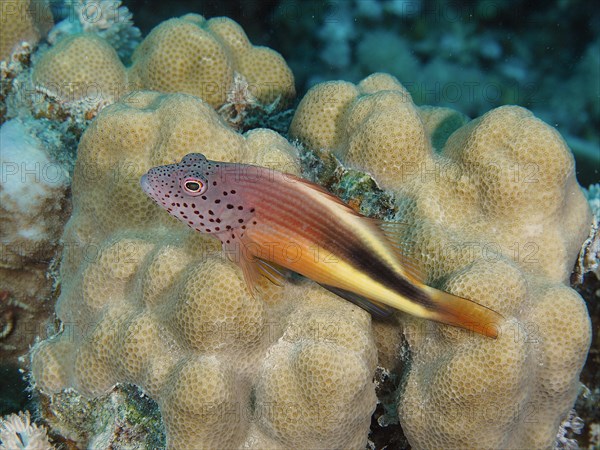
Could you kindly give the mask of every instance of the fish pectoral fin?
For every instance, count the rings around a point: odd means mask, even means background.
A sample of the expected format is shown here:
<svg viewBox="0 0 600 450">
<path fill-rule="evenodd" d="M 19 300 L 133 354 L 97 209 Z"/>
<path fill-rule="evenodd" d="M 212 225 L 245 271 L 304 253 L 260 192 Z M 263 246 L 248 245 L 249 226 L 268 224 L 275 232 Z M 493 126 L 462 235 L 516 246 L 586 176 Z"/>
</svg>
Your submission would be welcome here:
<svg viewBox="0 0 600 450">
<path fill-rule="evenodd" d="M 392 315 L 395 309 L 379 302 L 372 300 L 342 289 L 319 283 L 322 287 L 344 299 L 350 301 L 368 312 L 376 318 L 386 318 Z"/>
<path fill-rule="evenodd" d="M 242 270 L 244 279 L 246 283 L 248 289 L 252 296 L 252 297 L 256 297 L 257 293 L 257 286 L 259 282 L 261 275 L 260 271 L 256 262 L 256 258 L 251 256 L 249 257 L 244 256 L 240 256 L 239 259 L 238 264 Z"/>
<path fill-rule="evenodd" d="M 275 263 L 263 260 L 259 258 L 255 258 L 259 273 L 264 277 L 274 284 L 278 286 L 283 286 L 287 277 L 288 270 L 279 265 Z"/>
<path fill-rule="evenodd" d="M 257 257 L 245 250 L 237 252 L 237 248 L 229 248 L 225 247 L 226 253 L 230 260 L 238 264 L 242 270 L 247 287 L 253 297 L 256 296 L 262 278 L 264 277 L 272 283 L 278 286 L 283 286 L 286 278 L 287 270 L 277 264 L 269 262 Z"/>
</svg>

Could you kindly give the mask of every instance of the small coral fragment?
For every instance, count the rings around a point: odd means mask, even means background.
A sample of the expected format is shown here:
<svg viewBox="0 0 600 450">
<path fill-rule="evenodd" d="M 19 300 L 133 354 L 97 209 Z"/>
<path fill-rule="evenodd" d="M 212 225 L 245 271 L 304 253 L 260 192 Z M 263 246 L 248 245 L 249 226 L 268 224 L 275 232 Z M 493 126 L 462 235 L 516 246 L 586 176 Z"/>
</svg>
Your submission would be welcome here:
<svg viewBox="0 0 600 450">
<path fill-rule="evenodd" d="M 56 447 L 50 444 L 47 433 L 45 429 L 31 422 L 29 411 L 12 414 L 0 419 L 0 450 L 52 450 Z"/>
</svg>

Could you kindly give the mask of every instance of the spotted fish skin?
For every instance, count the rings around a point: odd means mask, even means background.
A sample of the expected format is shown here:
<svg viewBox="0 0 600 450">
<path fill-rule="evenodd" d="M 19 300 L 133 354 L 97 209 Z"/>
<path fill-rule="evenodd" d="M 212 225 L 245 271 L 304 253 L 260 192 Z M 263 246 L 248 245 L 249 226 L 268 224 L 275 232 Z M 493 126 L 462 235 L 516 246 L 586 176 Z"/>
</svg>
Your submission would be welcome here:
<svg viewBox="0 0 600 450">
<path fill-rule="evenodd" d="M 257 166 L 207 160 L 203 154 L 194 153 L 185 156 L 180 163 L 152 168 L 141 179 L 141 187 L 155 202 L 194 230 L 215 236 L 220 240 L 227 255 L 240 265 L 249 288 L 253 293 L 255 280 L 261 275 L 278 282 L 277 267 L 289 269 L 315 281 L 339 295 L 357 303 L 373 313 L 382 315 L 389 314 L 392 308 L 420 317 L 472 330 L 490 337 L 497 337 L 503 316 L 472 301 L 446 293 L 425 285 L 413 263 L 392 246 L 389 238 L 376 222 L 357 213 L 339 199 L 319 186 L 292 175 Z"/>
<path fill-rule="evenodd" d="M 248 205 L 239 189 L 244 187 L 239 182 L 242 176 L 239 164 L 209 161 L 201 154 L 189 154 L 179 163 L 153 168 L 141 178 L 142 189 L 157 203 L 178 219 L 197 231 L 214 235 L 224 242 L 236 240 L 236 234 L 241 235 L 251 223 L 256 211 L 254 207 Z M 206 188 L 204 192 L 196 194 L 185 191 L 181 182 L 189 179 L 200 180 Z M 261 174 L 247 174 L 253 178 Z"/>
</svg>

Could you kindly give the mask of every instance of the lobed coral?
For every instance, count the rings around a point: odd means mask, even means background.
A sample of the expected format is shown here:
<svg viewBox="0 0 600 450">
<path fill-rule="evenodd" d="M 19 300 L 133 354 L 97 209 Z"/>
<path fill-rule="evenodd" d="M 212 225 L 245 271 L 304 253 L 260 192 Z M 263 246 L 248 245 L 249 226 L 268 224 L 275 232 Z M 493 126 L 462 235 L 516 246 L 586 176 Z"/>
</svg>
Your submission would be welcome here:
<svg viewBox="0 0 600 450">
<path fill-rule="evenodd" d="M 502 313 L 507 319 L 498 340 L 490 340 L 451 327 L 398 315 L 395 322 L 371 324 L 366 313 L 308 283 L 290 284 L 281 289 L 266 285 L 261 299 L 250 298 L 236 265 L 223 259 L 214 241 L 180 227 L 141 194 L 137 178 L 151 166 L 166 164 L 192 151 L 203 151 L 209 159 L 250 162 L 299 174 L 291 145 L 274 131 L 256 129 L 241 136 L 227 127 L 207 104 L 192 96 L 141 92 L 105 109 L 82 137 L 73 185 L 75 210 L 63 237 L 67 246 L 62 265 L 63 288 L 56 315 L 72 329 L 40 343 L 32 353 L 32 372 L 38 387 L 49 395 L 71 387 L 88 396 L 101 395 L 118 383 L 138 384 L 159 403 L 171 448 L 211 446 L 274 448 L 302 445 L 364 447 L 376 398 L 372 379 L 376 362 L 404 377 L 395 408 L 411 445 L 418 447 L 550 447 L 577 394 L 578 376 L 590 342 L 590 321 L 582 298 L 565 284 L 592 216 L 574 177 L 572 155 L 558 134 L 523 108 L 503 106 L 470 123 L 464 116 L 446 108 L 416 108 L 406 90 L 392 77 L 378 73 L 355 85 L 342 82 L 318 84 L 300 103 L 289 132 L 309 147 L 330 149 L 348 164 L 371 171 L 382 186 L 392 191 L 405 226 L 398 231 L 399 244 L 420 263 L 428 284 L 477 301 Z M 536 167 L 535 179 L 514 177 L 513 167 Z M 407 348 L 411 365 L 403 365 L 401 346 Z M 85 257 L 89 246 L 98 250 L 94 258 Z"/>
<path fill-rule="evenodd" d="M 7 61 L 14 49 L 23 42 L 27 42 L 32 47 L 36 45 L 48 32 L 53 25 L 53 18 L 47 0 L 6 0 L 0 3 L 0 17 L 2 24 L 0 28 L 0 61 Z"/>
<path fill-rule="evenodd" d="M 428 284 L 477 301 L 504 314 L 507 320 L 499 340 L 482 339 L 462 330 L 401 316 L 400 323 L 410 354 L 411 365 L 404 370 L 404 381 L 397 403 L 399 419 L 411 445 L 420 448 L 480 447 L 493 448 L 545 448 L 552 445 L 559 425 L 573 405 L 578 389 L 578 377 L 590 344 L 590 322 L 584 302 L 576 292 L 565 285 L 591 221 L 590 210 L 575 179 L 573 156 L 559 134 L 523 108 L 512 106 L 498 108 L 462 126 L 465 117 L 447 110 L 417 109 L 405 89 L 389 75 L 375 74 L 355 85 L 344 82 L 323 83 L 310 90 L 299 105 L 289 132 L 310 148 L 328 148 L 349 165 L 371 172 L 380 185 L 395 192 L 401 216 L 392 218 L 404 222 L 398 234 L 399 245 L 419 261 Z M 431 137 L 437 133 L 438 154 L 431 145 Z M 382 359 L 397 363 L 397 355 L 384 355 Z"/>
<path fill-rule="evenodd" d="M 249 98 L 265 105 L 275 103 L 279 109 L 295 96 L 293 76 L 282 57 L 276 52 L 265 47 L 253 46 L 240 26 L 228 18 L 215 18 L 208 20 L 199 15 L 190 14 L 160 23 L 136 49 L 132 56 L 132 65 L 127 69 L 109 43 L 98 34 L 82 33 L 64 36 L 35 64 L 32 76 L 33 86 L 63 103 L 83 100 L 104 106 L 113 102 L 121 96 L 136 89 L 149 89 L 164 92 L 178 92 L 196 95 L 216 108 L 226 104 L 236 86 L 235 79 L 242 77 L 248 86 Z"/>
<path fill-rule="evenodd" d="M 196 95 L 202 98 L 215 108 L 224 104 L 234 79 L 234 73 L 238 72 L 244 76 L 250 85 L 250 92 L 261 102 L 268 105 L 279 97 L 284 103 L 295 96 L 293 76 L 282 57 L 276 52 L 265 47 L 256 47 L 251 44 L 242 28 L 236 22 L 224 17 L 207 20 L 197 14 L 189 14 L 180 18 L 166 21 L 154 29 L 137 49 L 133 56 L 133 63 L 130 73 L 130 79 L 133 84 L 146 88 L 166 92 L 182 92 Z"/>
<path fill-rule="evenodd" d="M 103 39 L 93 34 L 77 34 L 65 37 L 44 54 L 35 65 L 32 75 L 32 80 L 35 86 L 42 89 L 50 95 L 60 99 L 64 102 L 70 102 L 82 100 L 106 104 L 114 102 L 126 87 L 126 71 L 115 50 Z M 86 62 L 82 64 L 83 54 Z"/>
<path fill-rule="evenodd" d="M 143 388 L 160 406 L 170 448 L 248 447 L 252 448 L 333 447 L 364 448 L 376 399 L 372 377 L 376 362 L 376 348 L 370 332 L 369 314 L 309 283 L 289 284 L 282 289 L 266 285 L 260 299 L 251 297 L 236 266 L 221 255 L 215 241 L 188 230 L 153 205 L 139 187 L 139 177 L 151 167 L 175 160 L 192 151 L 203 151 L 208 158 L 259 164 L 298 174 L 299 167 L 290 144 L 275 132 L 257 129 L 242 135 L 230 130 L 207 103 L 189 95 L 140 92 L 104 109 L 82 137 L 73 182 L 74 210 L 63 237 L 65 244 L 61 269 L 62 289 L 56 313 L 64 325 L 62 333 L 37 345 L 32 353 L 32 371 L 37 387 L 49 395 L 70 387 L 87 396 L 97 396 L 110 390 L 116 383 L 133 383 Z"/>
<path fill-rule="evenodd" d="M 201 151 L 210 158 L 253 163 L 299 174 L 300 170 L 288 140 L 269 130 L 254 130 L 241 136 L 227 128 L 211 109 L 230 105 L 237 115 L 247 102 L 272 103 L 269 113 L 294 96 L 294 78 L 277 52 L 252 45 L 241 28 L 230 19 L 189 15 L 160 24 L 143 42 L 128 69 L 114 51 L 123 49 L 107 34 L 79 34 L 63 37 L 44 55 L 34 57 L 33 83 L 60 102 L 101 98 L 105 106 L 137 87 L 200 95 L 206 102 L 182 94 L 133 93 L 104 111 L 83 136 L 73 187 L 75 211 L 65 233 L 61 273 L 63 282 L 57 314 L 62 323 L 62 333 L 37 345 L 32 354 L 33 377 L 42 391 L 51 395 L 70 387 L 95 398 L 119 383 L 135 383 L 159 402 L 171 448 L 210 446 L 281 448 L 300 446 L 364 448 L 376 399 L 372 378 L 376 363 L 404 379 L 395 407 L 413 447 L 548 447 L 573 403 L 579 371 L 589 343 L 589 320 L 580 296 L 564 285 L 591 217 L 575 180 L 572 156 L 559 135 L 521 107 L 501 107 L 473 121 L 449 108 L 415 107 L 407 90 L 392 77 L 379 74 L 357 83 L 338 82 L 322 83 L 308 93 L 298 108 L 290 132 L 308 148 L 330 150 L 347 165 L 372 173 L 382 187 L 393 193 L 400 215 L 386 218 L 408 224 L 398 234 L 399 243 L 420 262 L 430 284 L 474 299 L 503 313 L 508 321 L 498 342 L 485 340 L 462 331 L 397 315 L 396 321 L 372 324 L 368 314 L 308 283 L 291 283 L 280 289 L 266 285 L 259 301 L 248 296 L 237 267 L 223 258 L 214 242 L 189 232 L 152 205 L 139 189 L 138 179 L 149 167 L 175 161 L 188 152 Z M 3 280 L 18 280 L 11 271 L 25 259 L 49 257 L 61 224 L 56 221 L 66 186 L 61 183 L 48 201 L 31 206 L 44 221 L 32 225 L 30 214 L 12 214 L 29 197 L 9 194 L 10 183 L 0 189 L 6 229 L 33 251 L 33 256 L 8 249 L 1 256 Z M 19 21 L 1 28 L 2 43 L 35 42 L 46 33 L 49 21 L 34 22 L 25 1 L 2 2 L 3 18 L 10 5 L 18 5 Z M 37 162 L 51 164 L 40 153 L 40 140 L 21 133 Z M 345 52 L 352 37 L 351 27 L 338 36 Z M 93 435 L 76 435 L 79 445 L 96 445 Z M 355 47 L 366 58 L 376 38 Z M 50 186 L 22 183 L 34 193 Z M 36 240 L 46 232 L 54 238 L 39 245 Z M 30 155 L 14 155 L 17 163 L 30 161 Z M 441 66 L 432 61 L 429 72 L 438 74 Z M 95 55 L 89 63 L 82 63 L 81 54 Z"/>
</svg>

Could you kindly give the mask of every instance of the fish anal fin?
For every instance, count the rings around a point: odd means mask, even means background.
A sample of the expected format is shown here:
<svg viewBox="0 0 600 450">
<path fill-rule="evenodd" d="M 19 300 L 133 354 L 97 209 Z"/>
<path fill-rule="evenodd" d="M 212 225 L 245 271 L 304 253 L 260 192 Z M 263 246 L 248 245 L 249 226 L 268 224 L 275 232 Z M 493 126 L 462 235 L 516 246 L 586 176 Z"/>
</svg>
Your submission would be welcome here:
<svg viewBox="0 0 600 450">
<path fill-rule="evenodd" d="M 369 299 L 345 290 L 324 284 L 320 284 L 322 287 L 340 297 L 353 303 L 362 308 L 377 318 L 386 318 L 392 315 L 395 310 L 393 308 L 376 301 Z"/>
<path fill-rule="evenodd" d="M 409 250 L 414 246 L 414 242 L 407 240 L 411 233 L 409 224 L 401 222 L 387 222 L 377 219 L 369 219 L 384 235 L 391 246 L 394 250 L 404 269 L 406 275 L 412 282 L 423 283 L 426 277 L 422 270 L 420 262 L 409 254 Z"/>
</svg>

